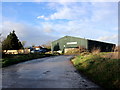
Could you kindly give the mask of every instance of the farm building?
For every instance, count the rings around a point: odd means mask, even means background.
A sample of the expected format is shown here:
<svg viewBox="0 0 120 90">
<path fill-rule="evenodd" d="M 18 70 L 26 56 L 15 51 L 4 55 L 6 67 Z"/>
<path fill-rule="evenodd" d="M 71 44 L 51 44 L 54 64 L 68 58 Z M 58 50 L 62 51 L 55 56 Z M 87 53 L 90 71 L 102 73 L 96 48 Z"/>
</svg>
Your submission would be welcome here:
<svg viewBox="0 0 120 90">
<path fill-rule="evenodd" d="M 87 49 L 89 51 L 94 50 L 92 49 L 97 48 L 101 50 L 101 52 L 109 52 L 113 51 L 113 50 L 115 46 L 115 44 L 114 44 L 103 42 L 92 40 L 87 39 L 83 38 L 74 37 L 70 36 L 65 36 L 61 38 L 52 42 L 51 49 L 53 51 L 59 51 L 59 50 L 63 52 L 65 52 L 63 51 L 67 48 L 76 48 L 81 47 Z"/>
</svg>

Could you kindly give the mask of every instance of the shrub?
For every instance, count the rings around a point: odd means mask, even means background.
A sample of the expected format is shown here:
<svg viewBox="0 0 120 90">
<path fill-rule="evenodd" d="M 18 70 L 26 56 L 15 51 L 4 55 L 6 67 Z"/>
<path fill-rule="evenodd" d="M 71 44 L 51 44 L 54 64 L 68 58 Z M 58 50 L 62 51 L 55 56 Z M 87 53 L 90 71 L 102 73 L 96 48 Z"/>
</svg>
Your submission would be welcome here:
<svg viewBox="0 0 120 90">
<path fill-rule="evenodd" d="M 67 48 L 69 49 L 65 49 L 65 53 L 63 54 L 68 55 L 80 54 L 80 50 L 77 48 Z"/>
<path fill-rule="evenodd" d="M 91 50 L 92 54 L 99 54 L 101 50 L 99 49 L 101 48 L 94 48 Z"/>
<path fill-rule="evenodd" d="M 114 52 L 120 52 L 120 45 L 118 47 L 117 45 L 114 49 Z"/>
<path fill-rule="evenodd" d="M 102 57 L 112 59 L 120 59 L 120 52 L 112 52 L 102 55 Z"/>
</svg>

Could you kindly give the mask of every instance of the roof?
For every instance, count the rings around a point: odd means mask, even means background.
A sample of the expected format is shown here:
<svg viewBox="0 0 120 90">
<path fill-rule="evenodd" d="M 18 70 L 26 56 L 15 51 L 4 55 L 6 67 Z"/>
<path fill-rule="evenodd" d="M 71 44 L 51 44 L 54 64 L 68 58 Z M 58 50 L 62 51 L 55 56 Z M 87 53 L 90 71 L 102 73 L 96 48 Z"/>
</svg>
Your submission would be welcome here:
<svg viewBox="0 0 120 90">
<path fill-rule="evenodd" d="M 32 48 L 42 48 L 42 46 L 35 46 Z"/>
<path fill-rule="evenodd" d="M 58 39 L 53 41 L 53 42 L 61 39 L 69 37 L 73 38 L 84 39 L 86 38 L 83 38 L 82 38 L 70 36 L 65 36 L 63 37 Z M 86 40 L 87 40 L 88 39 L 86 39 Z"/>
<path fill-rule="evenodd" d="M 65 36 L 63 37 L 56 40 L 58 40 L 69 37 L 81 39 L 94 41 L 99 42 L 106 43 L 108 42 L 106 42 L 95 40 L 88 39 L 82 38 L 71 36 Z M 114 44 L 112 43 L 107 43 L 110 44 Z M 55 39 L 53 42 L 56 41 Z"/>
</svg>

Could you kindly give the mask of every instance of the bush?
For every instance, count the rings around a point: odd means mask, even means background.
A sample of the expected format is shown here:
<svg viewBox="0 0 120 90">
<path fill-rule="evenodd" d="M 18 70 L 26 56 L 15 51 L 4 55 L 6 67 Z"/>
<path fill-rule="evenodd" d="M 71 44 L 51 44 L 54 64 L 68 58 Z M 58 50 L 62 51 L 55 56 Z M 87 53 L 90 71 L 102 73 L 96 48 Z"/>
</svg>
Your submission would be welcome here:
<svg viewBox="0 0 120 90">
<path fill-rule="evenodd" d="M 91 54 L 99 54 L 101 50 L 98 48 L 93 48 L 91 52 L 93 53 Z"/>
</svg>

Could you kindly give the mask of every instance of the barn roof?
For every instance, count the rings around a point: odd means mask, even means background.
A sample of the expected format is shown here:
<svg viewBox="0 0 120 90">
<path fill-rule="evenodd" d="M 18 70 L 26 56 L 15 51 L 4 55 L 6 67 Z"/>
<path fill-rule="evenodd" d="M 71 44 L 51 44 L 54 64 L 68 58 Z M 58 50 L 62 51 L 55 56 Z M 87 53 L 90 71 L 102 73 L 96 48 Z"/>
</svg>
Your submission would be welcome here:
<svg viewBox="0 0 120 90">
<path fill-rule="evenodd" d="M 110 44 L 114 44 L 112 43 L 110 43 L 101 41 L 89 39 L 77 37 L 71 36 L 65 36 L 63 37 L 58 39 L 53 41 L 53 42 L 64 38 L 70 37 L 80 39 L 89 40 L 98 42 Z"/>
</svg>

